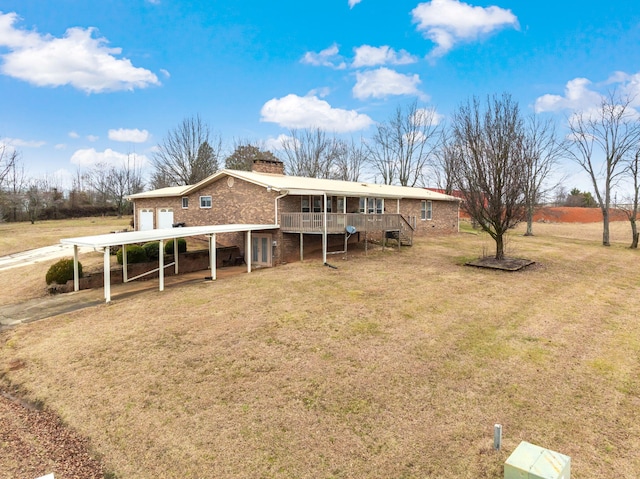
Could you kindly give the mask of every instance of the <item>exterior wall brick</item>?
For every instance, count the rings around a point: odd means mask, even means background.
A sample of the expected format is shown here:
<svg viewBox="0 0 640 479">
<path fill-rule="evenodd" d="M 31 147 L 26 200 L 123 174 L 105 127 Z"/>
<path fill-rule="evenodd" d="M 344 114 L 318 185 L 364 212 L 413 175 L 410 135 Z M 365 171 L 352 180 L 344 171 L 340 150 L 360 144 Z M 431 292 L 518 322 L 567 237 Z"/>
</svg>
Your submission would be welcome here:
<svg viewBox="0 0 640 479">
<path fill-rule="evenodd" d="M 458 232 L 458 217 L 459 203 L 456 201 L 432 201 L 432 220 L 421 220 L 421 200 L 415 200 L 401 199 L 400 210 L 405 217 L 415 217 L 416 230 L 414 234 L 417 236 L 422 236 L 444 234 L 450 234 Z"/>
<path fill-rule="evenodd" d="M 183 223 L 187 226 L 196 226 L 230 224 L 274 224 L 276 212 L 275 200 L 280 194 L 275 191 L 268 191 L 263 187 L 229 176 L 223 176 L 216 181 L 189 195 L 187 208 L 182 208 L 182 197 L 136 199 L 135 204 L 136 217 L 140 209 L 149 208 L 154 209 L 154 227 L 156 227 L 159 208 L 173 208 L 173 223 Z M 398 212 L 416 224 L 415 236 L 454 233 L 458 231 L 458 217 L 459 203 L 454 201 L 432 201 L 432 220 L 421 220 L 421 200 L 405 199 L 400 200 L 386 199 L 384 208 L 385 213 L 394 214 Z M 300 259 L 300 243 L 299 234 L 285 234 L 276 229 L 253 234 L 271 234 L 275 245 L 272 250 L 273 264 Z M 218 244 L 224 246 L 237 246 L 243 254 L 245 250 L 245 233 L 226 233 L 216 235 Z M 286 196 L 278 199 L 278 213 L 301 212 L 301 196 Z M 304 242 L 305 253 L 321 246 L 321 235 L 305 235 Z M 347 197 L 346 213 L 357 213 L 359 209 L 359 197 Z M 339 247 L 344 241 L 344 235 L 329 235 L 330 247 Z M 200 208 L 200 196 L 211 196 L 211 208 Z M 337 213 L 337 197 L 332 197 L 332 211 Z M 349 241 L 357 241 L 357 236 L 353 236 Z M 138 217 L 134 219 L 138 228 Z"/>
</svg>

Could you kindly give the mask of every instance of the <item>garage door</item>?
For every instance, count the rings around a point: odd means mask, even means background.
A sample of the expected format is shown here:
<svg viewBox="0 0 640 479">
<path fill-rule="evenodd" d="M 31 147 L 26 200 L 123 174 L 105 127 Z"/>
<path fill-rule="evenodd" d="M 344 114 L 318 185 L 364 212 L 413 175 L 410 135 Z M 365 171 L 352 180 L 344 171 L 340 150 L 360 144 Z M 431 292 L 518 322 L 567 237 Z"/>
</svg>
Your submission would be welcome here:
<svg viewBox="0 0 640 479">
<path fill-rule="evenodd" d="M 160 208 L 158 211 L 158 228 L 161 229 L 167 228 L 171 228 L 174 222 L 173 213 L 173 208 Z"/>
<path fill-rule="evenodd" d="M 142 231 L 147 230 L 152 230 L 154 225 L 154 216 L 153 209 L 142 209 L 139 211 L 138 226 L 138 230 Z"/>
</svg>

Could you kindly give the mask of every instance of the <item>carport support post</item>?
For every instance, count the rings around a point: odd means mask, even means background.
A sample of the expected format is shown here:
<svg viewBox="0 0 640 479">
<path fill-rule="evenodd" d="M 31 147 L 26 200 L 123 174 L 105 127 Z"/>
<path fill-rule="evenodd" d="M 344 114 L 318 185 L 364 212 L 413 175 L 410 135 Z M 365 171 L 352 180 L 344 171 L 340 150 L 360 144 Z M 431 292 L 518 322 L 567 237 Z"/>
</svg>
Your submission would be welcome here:
<svg viewBox="0 0 640 479">
<path fill-rule="evenodd" d="M 251 232 L 250 230 L 246 232 L 245 239 L 245 259 L 247 267 L 247 272 L 250 273 L 251 271 L 251 237 Z"/>
<path fill-rule="evenodd" d="M 122 251 L 123 271 L 123 283 L 127 283 L 128 281 L 128 269 L 127 254 L 126 245 L 122 244 Z"/>
<path fill-rule="evenodd" d="M 104 246 L 104 265 L 103 263 L 104 272 L 103 270 L 104 292 L 105 300 L 107 303 L 111 301 L 110 282 L 111 282 L 110 273 L 110 250 L 108 246 Z"/>
<path fill-rule="evenodd" d="M 209 250 L 210 264 L 211 276 L 212 280 L 216 280 L 217 269 L 216 246 L 216 235 L 215 233 L 209 236 Z"/>
<path fill-rule="evenodd" d="M 178 270 L 179 254 L 179 250 L 178 245 L 177 238 L 173 238 L 174 252 L 174 271 L 175 275 L 178 275 L 179 269 Z"/>
<path fill-rule="evenodd" d="M 159 257 L 159 291 L 164 291 L 164 241 L 159 239 L 159 248 L 160 252 Z M 174 241 L 174 248 L 177 246 Z"/>
<path fill-rule="evenodd" d="M 74 256 L 74 291 L 79 291 L 79 265 L 78 267 L 79 262 L 78 245 L 74 244 L 73 246 Z"/>
</svg>

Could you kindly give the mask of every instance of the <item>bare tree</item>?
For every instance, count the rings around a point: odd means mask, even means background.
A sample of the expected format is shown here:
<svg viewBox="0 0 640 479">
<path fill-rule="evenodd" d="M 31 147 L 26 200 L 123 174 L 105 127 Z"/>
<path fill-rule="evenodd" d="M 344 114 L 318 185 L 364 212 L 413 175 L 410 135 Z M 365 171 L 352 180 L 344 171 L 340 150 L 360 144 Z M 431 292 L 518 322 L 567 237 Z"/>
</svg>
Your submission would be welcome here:
<svg viewBox="0 0 640 479">
<path fill-rule="evenodd" d="M 105 162 L 99 162 L 93 166 L 90 170 L 86 171 L 83 176 L 83 180 L 90 186 L 94 204 L 101 206 L 107 206 L 110 200 L 110 175 L 111 165 Z"/>
<path fill-rule="evenodd" d="M 154 188 L 195 184 L 214 173 L 218 168 L 218 161 L 222 148 L 222 140 L 218 137 L 214 137 L 210 132 L 209 126 L 198 116 L 186 118 L 175 128 L 169 131 L 153 156 L 152 163 L 154 170 L 152 174 L 152 183 Z"/>
<path fill-rule="evenodd" d="M 453 194 L 454 186 L 454 176 L 456 165 L 462 153 L 462 149 L 447 132 L 443 129 L 438 149 L 435 152 L 434 175 L 435 175 L 437 187 L 441 189 L 448 195 Z"/>
<path fill-rule="evenodd" d="M 394 143 L 394 134 L 392 129 L 385 123 L 381 123 L 376 126 L 376 131 L 370 142 L 366 144 L 369 164 L 381 177 L 383 184 L 390 185 L 395 182 L 397 175 L 397 168 Z"/>
<path fill-rule="evenodd" d="M 359 178 L 366 161 L 366 154 L 362 143 L 356 144 L 352 137 L 351 141 L 341 140 L 337 140 L 336 149 L 335 171 L 334 178 L 339 180 L 357 182 Z"/>
<path fill-rule="evenodd" d="M 115 208 L 119 217 L 126 213 L 130 206 L 129 202 L 125 199 L 127 195 L 134 194 L 142 191 L 144 187 L 144 183 L 142 179 L 141 167 L 136 158 L 135 154 L 128 154 L 127 159 L 122 165 L 110 165 L 103 163 L 99 163 L 85 175 L 86 179 L 98 196 L 100 204 L 104 206 L 112 204 Z"/>
<path fill-rule="evenodd" d="M 237 141 L 233 152 L 225 160 L 225 168 L 243 171 L 251 171 L 255 160 L 275 160 L 279 161 L 277 157 L 271 152 L 266 150 L 258 144 L 247 141 Z"/>
<path fill-rule="evenodd" d="M 639 209 L 640 191 L 640 149 L 636 149 L 635 153 L 631 158 L 626 168 L 626 173 L 632 184 L 631 194 L 630 197 L 626 198 L 624 204 L 619 205 L 615 205 L 617 209 L 623 211 L 630 223 L 632 235 L 631 249 L 637 249 L 640 234 L 637 227 L 637 217 Z"/>
<path fill-rule="evenodd" d="M 588 174 L 592 182 L 597 201 L 601 209 L 603 217 L 603 246 L 610 246 L 609 219 L 609 213 L 612 197 L 612 191 L 626 171 L 625 164 L 640 139 L 640 125 L 636 120 L 637 114 L 630 104 L 631 98 L 618 99 L 612 92 L 608 97 L 602 99 L 600 106 L 595 112 L 580 112 L 571 117 L 569 121 L 571 147 L 567 150 L 571 159 L 583 168 Z"/>
<path fill-rule="evenodd" d="M 284 161 L 286 170 L 290 175 L 318 178 L 333 178 L 335 171 L 335 165 L 339 152 L 339 143 L 333 138 L 328 137 L 325 131 L 319 128 L 300 130 L 292 129 L 289 136 L 282 144 L 285 157 Z"/>
<path fill-rule="evenodd" d="M 533 236 L 533 218 L 536 205 L 551 191 L 562 182 L 562 178 L 558 179 L 554 184 L 548 183 L 556 169 L 565 149 L 563 144 L 557 137 L 555 123 L 551 120 L 542 121 L 539 116 L 534 114 L 525 119 L 525 128 L 523 142 L 523 156 L 526 166 L 526 179 L 524 186 L 526 217 L 527 226 L 525 236 Z"/>
<path fill-rule="evenodd" d="M 51 189 L 47 179 L 33 178 L 28 182 L 23 199 L 23 207 L 27 214 L 30 222 L 33 224 L 39 219 L 42 212 L 50 203 L 49 198 Z"/>
<path fill-rule="evenodd" d="M 496 244 L 496 260 L 504 260 L 504 234 L 523 219 L 524 207 L 524 192 L 527 170 L 522 151 L 524 132 L 523 122 L 518 105 L 507 93 L 499 97 L 487 98 L 487 104 L 483 111 L 479 100 L 475 98 L 459 107 L 453 118 L 452 131 L 455 142 L 461 147 L 461 154 L 454 170 L 454 185 L 462 194 L 464 207 L 474 221 L 493 238 Z"/>
<path fill-rule="evenodd" d="M 437 125 L 437 115 L 434 108 L 420 108 L 416 101 L 404 108 L 399 107 L 388 121 L 378 125 L 369 148 L 370 161 L 372 166 L 382 177 L 385 184 L 393 184 L 396 178 L 400 185 L 413 187 L 420 183 L 424 185 L 424 175 L 439 138 L 439 129 Z"/>
<path fill-rule="evenodd" d="M 111 167 L 109 171 L 108 184 L 108 193 L 111 200 L 115 206 L 119 217 L 128 212 L 130 213 L 131 205 L 125 196 L 141 192 L 144 187 L 144 183 L 142 179 L 141 167 L 134 154 L 128 154 L 126 162 L 121 165 Z"/>
<path fill-rule="evenodd" d="M 14 148 L 9 145 L 0 142 L 0 188 L 4 188 L 4 181 L 6 177 L 11 171 L 14 168 L 19 156 L 19 152 Z"/>
<path fill-rule="evenodd" d="M 27 183 L 27 178 L 25 174 L 24 167 L 19 159 L 19 154 L 14 155 L 4 178 L 3 185 L 0 189 L 0 195 L 5 213 L 2 215 L 12 221 L 18 221 L 21 213 L 25 191 Z"/>
</svg>

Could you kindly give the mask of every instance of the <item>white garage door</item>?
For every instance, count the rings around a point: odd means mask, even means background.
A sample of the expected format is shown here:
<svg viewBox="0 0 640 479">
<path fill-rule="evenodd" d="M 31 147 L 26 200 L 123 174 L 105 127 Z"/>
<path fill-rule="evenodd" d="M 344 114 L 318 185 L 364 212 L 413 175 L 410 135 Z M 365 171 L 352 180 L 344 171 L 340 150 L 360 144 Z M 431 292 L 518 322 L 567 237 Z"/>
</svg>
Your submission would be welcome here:
<svg viewBox="0 0 640 479">
<path fill-rule="evenodd" d="M 174 220 L 173 215 L 173 208 L 160 208 L 158 211 L 158 228 L 161 229 L 168 228 L 172 228 Z"/>
<path fill-rule="evenodd" d="M 138 230 L 141 231 L 148 230 L 152 230 L 154 225 L 154 216 L 153 209 L 141 209 L 139 212 L 139 217 Z"/>
</svg>

